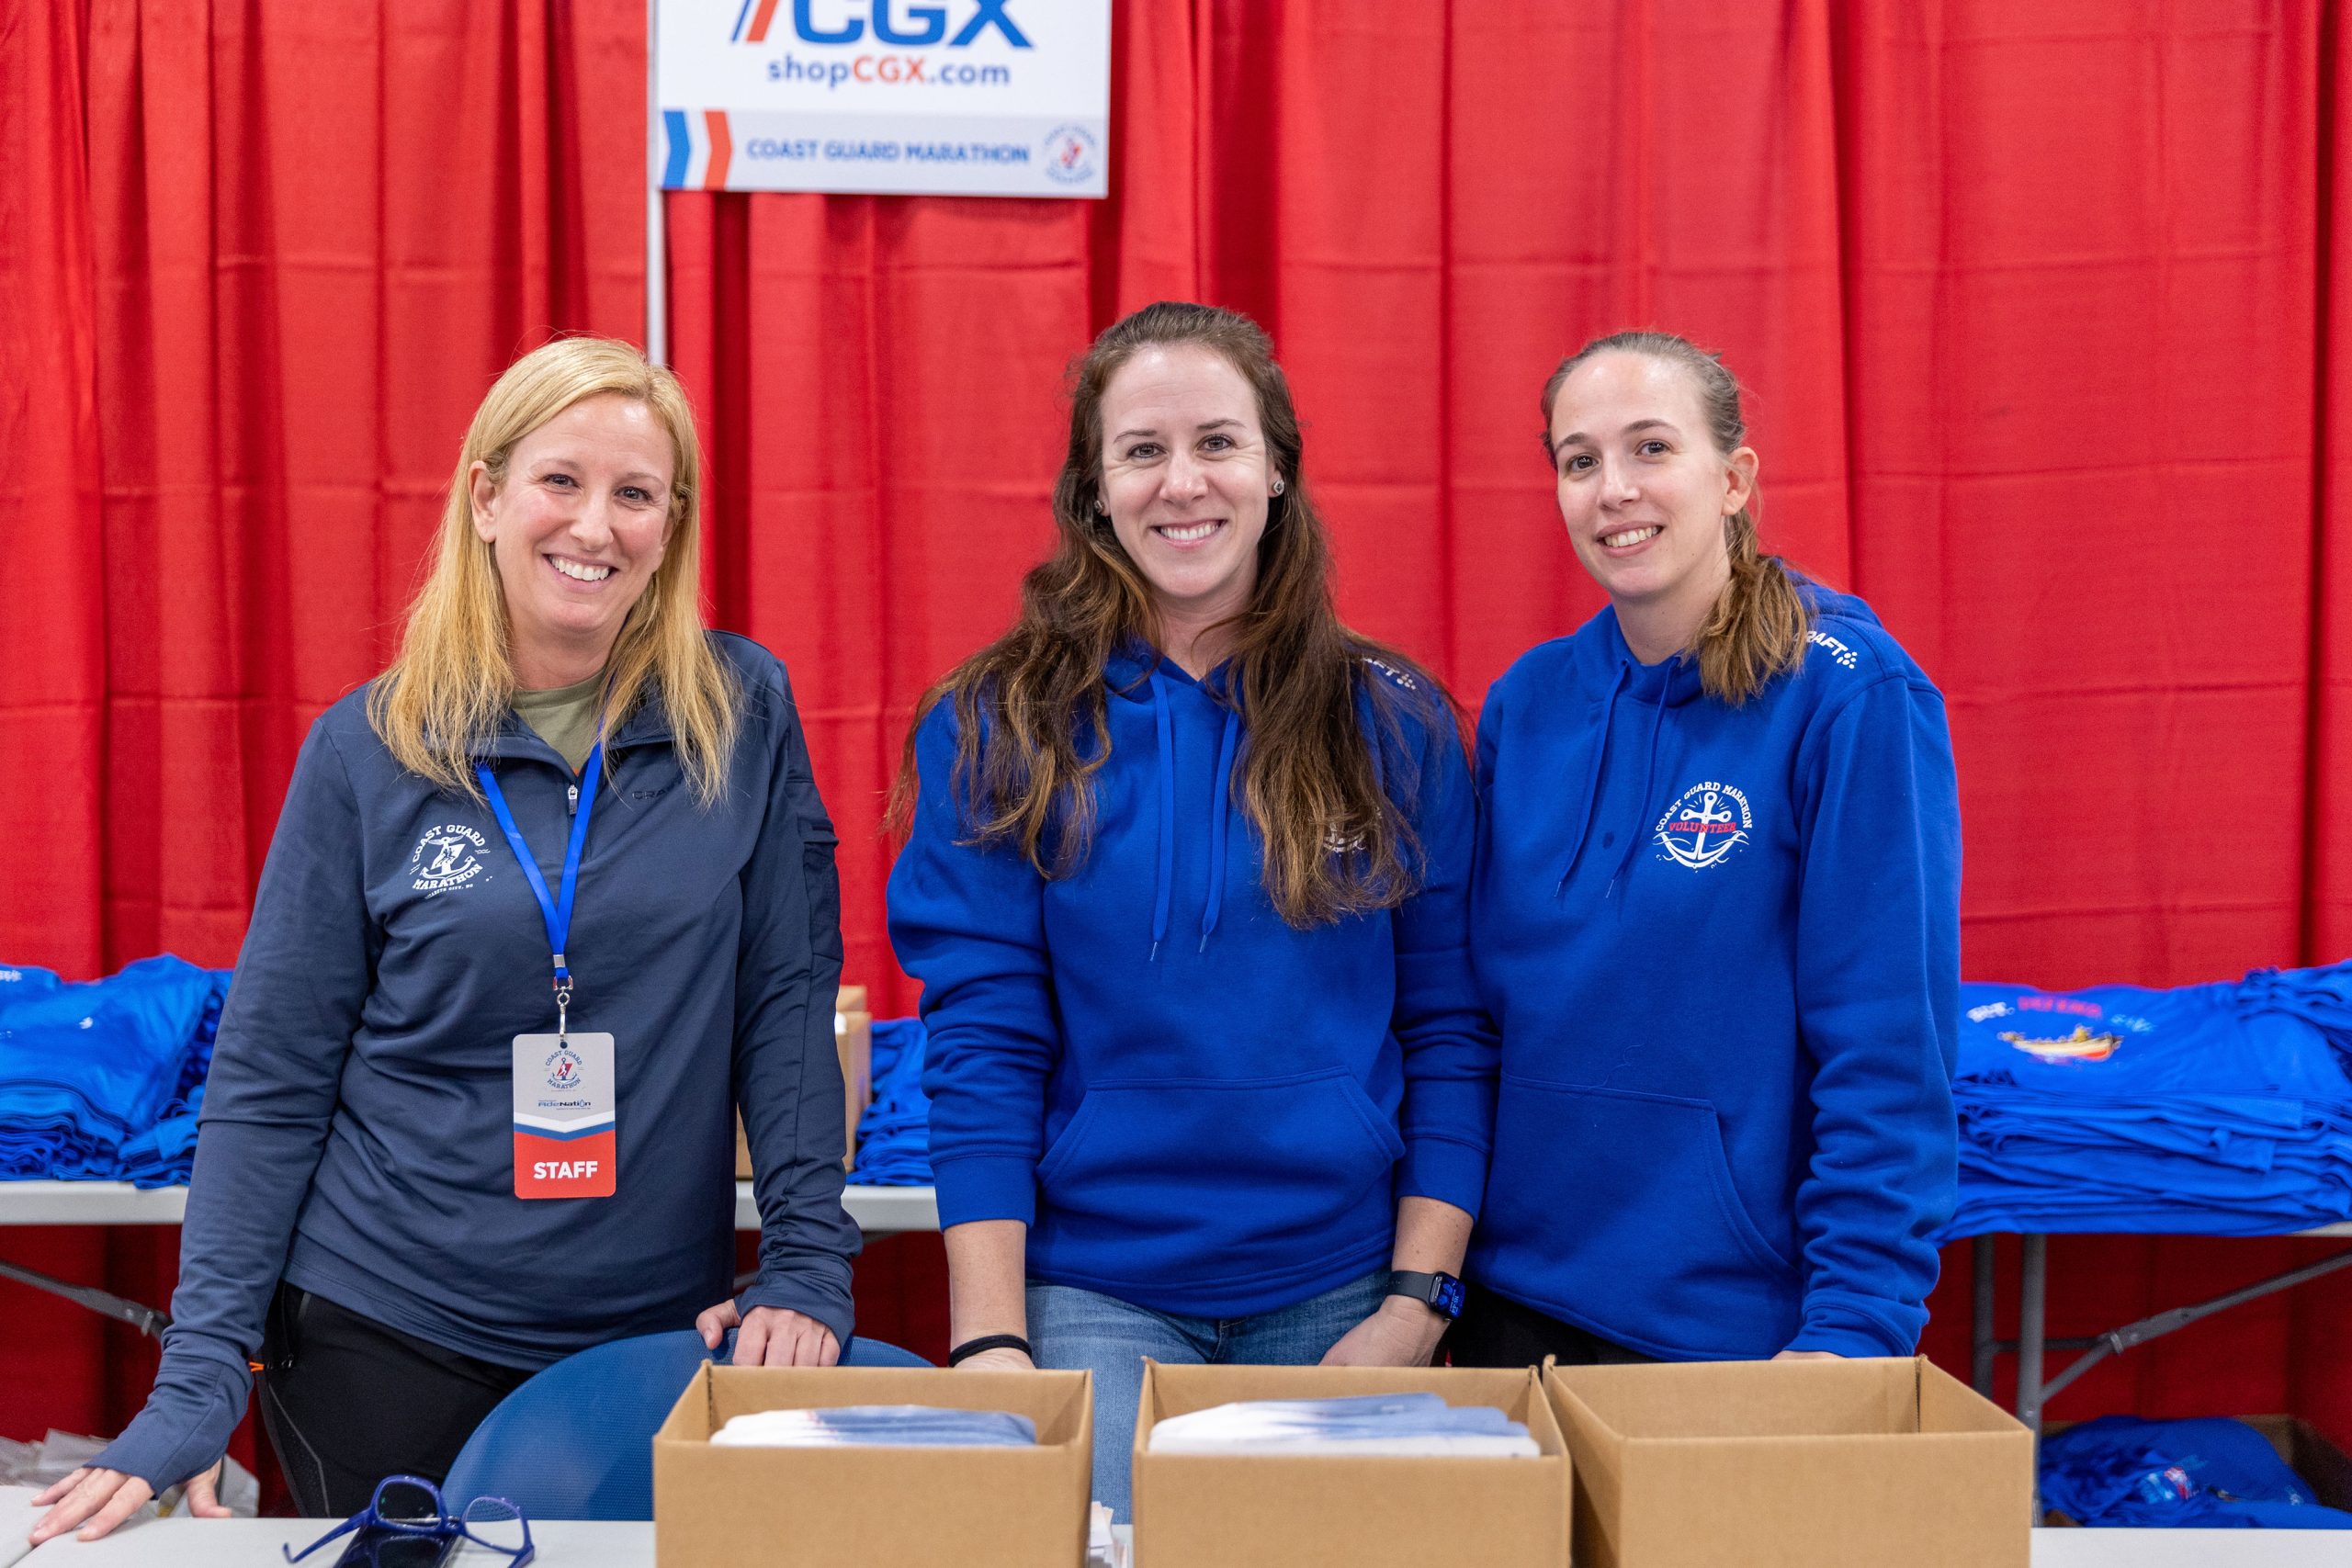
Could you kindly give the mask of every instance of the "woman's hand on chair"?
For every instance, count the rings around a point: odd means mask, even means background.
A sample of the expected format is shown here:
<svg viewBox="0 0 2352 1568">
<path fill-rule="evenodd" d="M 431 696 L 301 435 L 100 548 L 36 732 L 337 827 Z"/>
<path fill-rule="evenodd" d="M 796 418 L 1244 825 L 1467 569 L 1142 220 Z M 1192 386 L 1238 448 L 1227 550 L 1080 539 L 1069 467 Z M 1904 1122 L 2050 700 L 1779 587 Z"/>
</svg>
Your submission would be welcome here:
<svg viewBox="0 0 2352 1568">
<path fill-rule="evenodd" d="M 28 1539 L 35 1547 L 80 1525 L 78 1539 L 90 1541 L 107 1535 L 154 1495 L 148 1483 L 116 1470 L 80 1468 L 41 1492 L 33 1500 L 34 1506 L 51 1509 L 31 1529 Z M 217 1490 L 222 1466 L 219 1461 L 186 1483 L 185 1497 L 187 1513 L 195 1517 L 228 1517 L 231 1511 L 218 1501 Z"/>
<path fill-rule="evenodd" d="M 740 1327 L 732 1364 L 739 1366 L 782 1366 L 831 1367 L 840 1360 L 840 1346 L 832 1332 L 819 1321 L 789 1309 L 760 1306 L 742 1315 L 730 1299 L 699 1314 L 695 1324 L 708 1348 L 717 1350 L 729 1329 Z"/>
</svg>

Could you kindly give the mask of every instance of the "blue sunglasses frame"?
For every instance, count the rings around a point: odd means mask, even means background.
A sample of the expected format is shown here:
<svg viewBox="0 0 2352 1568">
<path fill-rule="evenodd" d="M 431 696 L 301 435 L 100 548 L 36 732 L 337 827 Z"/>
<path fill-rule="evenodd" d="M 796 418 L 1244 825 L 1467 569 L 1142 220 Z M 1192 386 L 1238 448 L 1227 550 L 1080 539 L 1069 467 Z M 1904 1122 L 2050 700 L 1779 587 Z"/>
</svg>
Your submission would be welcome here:
<svg viewBox="0 0 2352 1568">
<path fill-rule="evenodd" d="M 483 1539 L 468 1527 L 460 1514 L 453 1514 L 436 1484 L 423 1477 L 397 1473 L 379 1482 L 368 1506 L 338 1525 L 297 1553 L 287 1544 L 280 1547 L 288 1563 L 299 1562 L 327 1543 L 355 1530 L 375 1527 L 401 1534 L 426 1537 L 458 1536 L 511 1559 L 509 1568 L 525 1568 L 534 1558 L 535 1547 L 527 1517 L 520 1506 L 506 1498 L 477 1497 L 466 1504 L 469 1509 L 480 1502 L 495 1502 L 512 1509 L 524 1532 L 519 1549 Z M 381 1514 L 379 1505 L 386 1487 L 407 1485 L 420 1488 L 431 1497 L 437 1514 L 432 1520 L 395 1518 Z"/>
</svg>

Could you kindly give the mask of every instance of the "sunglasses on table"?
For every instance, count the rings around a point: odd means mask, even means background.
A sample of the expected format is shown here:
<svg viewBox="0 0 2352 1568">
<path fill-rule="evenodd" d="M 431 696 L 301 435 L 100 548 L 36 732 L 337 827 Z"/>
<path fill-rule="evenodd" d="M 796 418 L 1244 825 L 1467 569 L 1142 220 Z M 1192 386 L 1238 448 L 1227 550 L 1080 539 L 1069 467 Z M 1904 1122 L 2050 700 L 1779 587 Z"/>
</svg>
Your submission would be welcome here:
<svg viewBox="0 0 2352 1568">
<path fill-rule="evenodd" d="M 526 1517 L 516 1504 L 503 1498 L 477 1496 L 454 1514 L 433 1482 L 412 1475 L 393 1475 L 379 1483 L 368 1507 L 338 1525 L 298 1553 L 288 1546 L 281 1548 L 288 1562 L 300 1562 L 327 1543 L 354 1531 L 373 1529 L 414 1538 L 460 1538 L 511 1559 L 508 1568 L 523 1568 L 531 1562 L 535 1551 Z"/>
</svg>

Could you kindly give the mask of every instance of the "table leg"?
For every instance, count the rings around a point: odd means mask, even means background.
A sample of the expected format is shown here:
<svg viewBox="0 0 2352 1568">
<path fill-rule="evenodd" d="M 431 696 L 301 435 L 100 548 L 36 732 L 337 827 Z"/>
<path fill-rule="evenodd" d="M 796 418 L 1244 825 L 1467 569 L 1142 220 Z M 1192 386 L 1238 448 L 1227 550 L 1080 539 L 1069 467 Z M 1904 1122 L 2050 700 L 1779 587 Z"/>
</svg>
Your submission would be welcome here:
<svg viewBox="0 0 2352 1568">
<path fill-rule="evenodd" d="M 1973 1300 L 1972 1386 L 1981 1396 L 1992 1397 L 1996 1353 L 1995 1327 L 1996 1238 L 1989 1234 L 1976 1236 L 1972 1243 L 1973 1273 Z"/>
<path fill-rule="evenodd" d="M 2041 1235 L 2021 1235 L 2022 1254 L 2017 1390 L 2014 1408 L 2018 1420 L 2039 1438 L 2042 1405 L 2045 1333 L 2047 1238 Z"/>
</svg>

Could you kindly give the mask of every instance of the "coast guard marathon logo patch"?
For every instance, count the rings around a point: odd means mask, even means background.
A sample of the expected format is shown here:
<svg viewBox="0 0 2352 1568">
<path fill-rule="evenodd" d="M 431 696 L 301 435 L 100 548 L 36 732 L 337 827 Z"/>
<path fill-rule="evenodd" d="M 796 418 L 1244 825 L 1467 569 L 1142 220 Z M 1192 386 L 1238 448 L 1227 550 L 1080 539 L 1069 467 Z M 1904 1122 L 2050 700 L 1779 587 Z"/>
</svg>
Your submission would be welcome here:
<svg viewBox="0 0 2352 1568">
<path fill-rule="evenodd" d="M 1655 840 L 1664 851 L 1659 857 L 1697 872 L 1719 864 L 1747 840 L 1753 823 L 1748 799 L 1737 786 L 1716 781 L 1705 781 L 1689 787 L 1665 810 L 1655 826 Z"/>
<path fill-rule="evenodd" d="M 466 885 L 485 871 L 486 839 L 480 831 L 466 824 L 436 824 L 427 829 L 413 850 L 409 866 L 413 889 L 433 895 Z"/>
</svg>

